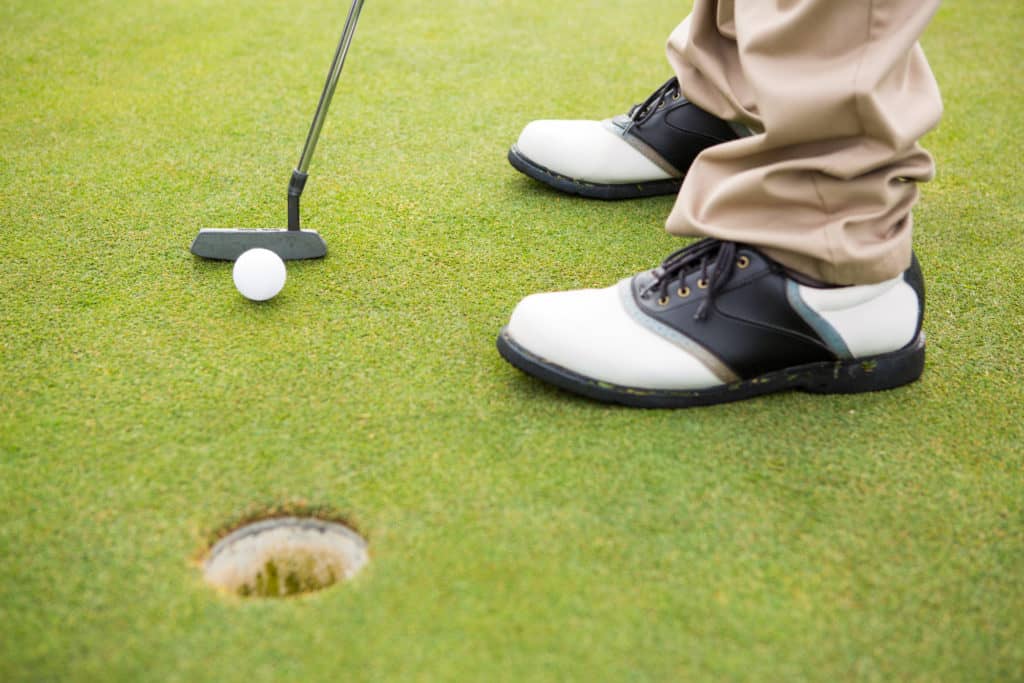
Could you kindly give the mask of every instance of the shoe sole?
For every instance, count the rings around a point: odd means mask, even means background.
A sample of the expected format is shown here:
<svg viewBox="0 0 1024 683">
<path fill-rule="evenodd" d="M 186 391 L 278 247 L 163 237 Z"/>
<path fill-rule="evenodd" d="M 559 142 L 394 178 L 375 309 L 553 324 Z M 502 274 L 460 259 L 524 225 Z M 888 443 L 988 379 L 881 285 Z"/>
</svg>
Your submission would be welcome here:
<svg viewBox="0 0 1024 683">
<path fill-rule="evenodd" d="M 513 145 L 508 154 L 508 160 L 515 169 L 530 177 L 564 193 L 589 198 L 609 200 L 635 199 L 656 196 L 677 194 L 682 183 L 682 179 L 672 179 L 647 183 L 615 184 L 596 184 L 563 176 L 532 161 L 525 156 Z"/>
<path fill-rule="evenodd" d="M 679 408 L 704 406 L 741 400 L 776 392 L 795 390 L 824 394 L 847 394 L 887 390 L 911 383 L 922 375 L 925 359 L 925 340 L 923 332 L 908 346 L 893 352 L 861 359 L 813 363 L 774 371 L 755 378 L 701 390 L 657 390 L 627 387 L 592 379 L 547 361 L 533 354 L 515 342 L 505 327 L 497 339 L 498 350 L 504 359 L 522 371 L 565 390 L 603 402 L 643 408 Z"/>
</svg>

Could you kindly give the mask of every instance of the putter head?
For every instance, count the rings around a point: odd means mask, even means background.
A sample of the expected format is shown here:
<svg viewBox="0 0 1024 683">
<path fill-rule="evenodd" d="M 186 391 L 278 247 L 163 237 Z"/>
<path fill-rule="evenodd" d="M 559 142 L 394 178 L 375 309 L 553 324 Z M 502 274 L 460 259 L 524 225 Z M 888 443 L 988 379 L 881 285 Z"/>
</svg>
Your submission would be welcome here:
<svg viewBox="0 0 1024 683">
<path fill-rule="evenodd" d="M 199 257 L 218 260 L 233 261 L 246 251 L 255 248 L 265 248 L 274 252 L 284 260 L 314 259 L 324 257 L 327 252 L 327 245 L 316 231 L 306 230 L 272 229 L 201 229 L 191 245 L 190 251 Z"/>
</svg>

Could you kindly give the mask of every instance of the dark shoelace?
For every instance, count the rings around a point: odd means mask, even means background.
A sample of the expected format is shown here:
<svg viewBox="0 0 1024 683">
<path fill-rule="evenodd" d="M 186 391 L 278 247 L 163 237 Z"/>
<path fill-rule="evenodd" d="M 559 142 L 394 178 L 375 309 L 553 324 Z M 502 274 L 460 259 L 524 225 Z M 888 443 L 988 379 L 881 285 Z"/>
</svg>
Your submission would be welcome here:
<svg viewBox="0 0 1024 683">
<path fill-rule="evenodd" d="M 707 295 L 698 308 L 694 317 L 697 321 L 706 319 L 711 303 L 729 281 L 734 271 L 736 261 L 737 243 L 709 239 L 704 239 L 674 252 L 667 257 L 660 266 L 650 271 L 654 279 L 640 291 L 640 297 L 647 298 L 653 290 L 657 290 L 660 302 L 667 300 L 670 283 L 677 279 L 681 283 L 687 274 L 700 270 L 701 279 L 707 286 Z"/>
<path fill-rule="evenodd" d="M 629 111 L 628 116 L 635 124 L 642 123 L 648 119 L 657 109 L 664 105 L 667 100 L 677 100 L 682 96 L 677 79 L 672 77 L 650 95 L 643 103 L 635 105 Z"/>
</svg>

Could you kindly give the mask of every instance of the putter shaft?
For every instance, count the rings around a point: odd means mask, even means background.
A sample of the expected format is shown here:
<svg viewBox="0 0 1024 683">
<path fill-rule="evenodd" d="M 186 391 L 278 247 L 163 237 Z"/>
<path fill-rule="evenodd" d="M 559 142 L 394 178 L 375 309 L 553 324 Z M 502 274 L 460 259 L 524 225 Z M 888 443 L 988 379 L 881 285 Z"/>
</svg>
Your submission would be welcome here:
<svg viewBox="0 0 1024 683">
<path fill-rule="evenodd" d="M 355 29 L 364 0 L 354 0 L 351 7 L 318 104 L 296 171 L 306 174 L 314 152 L 349 49 L 354 35 Z"/>
</svg>

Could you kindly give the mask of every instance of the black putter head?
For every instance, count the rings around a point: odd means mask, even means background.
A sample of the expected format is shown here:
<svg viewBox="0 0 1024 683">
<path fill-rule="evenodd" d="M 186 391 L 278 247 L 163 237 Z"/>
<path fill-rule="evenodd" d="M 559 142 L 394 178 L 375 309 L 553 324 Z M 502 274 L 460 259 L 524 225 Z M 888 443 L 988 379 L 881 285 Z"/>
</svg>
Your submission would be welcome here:
<svg viewBox="0 0 1024 683">
<path fill-rule="evenodd" d="M 296 260 L 322 258 L 327 254 L 327 245 L 318 232 L 309 230 L 275 229 L 226 229 L 206 228 L 200 230 L 190 248 L 191 252 L 199 257 L 217 260 L 234 261 L 247 250 L 255 248 L 263 248 L 271 250 L 284 260 Z"/>
<path fill-rule="evenodd" d="M 327 252 L 326 243 L 316 231 L 301 230 L 299 202 L 307 179 L 307 173 L 322 127 L 351 43 L 364 0 L 353 0 L 349 12 L 297 167 L 292 173 L 288 189 L 288 229 L 201 229 L 190 248 L 192 253 L 203 258 L 230 261 L 236 260 L 245 251 L 255 248 L 265 248 L 274 252 L 284 260 L 312 259 L 324 257 Z"/>
</svg>

